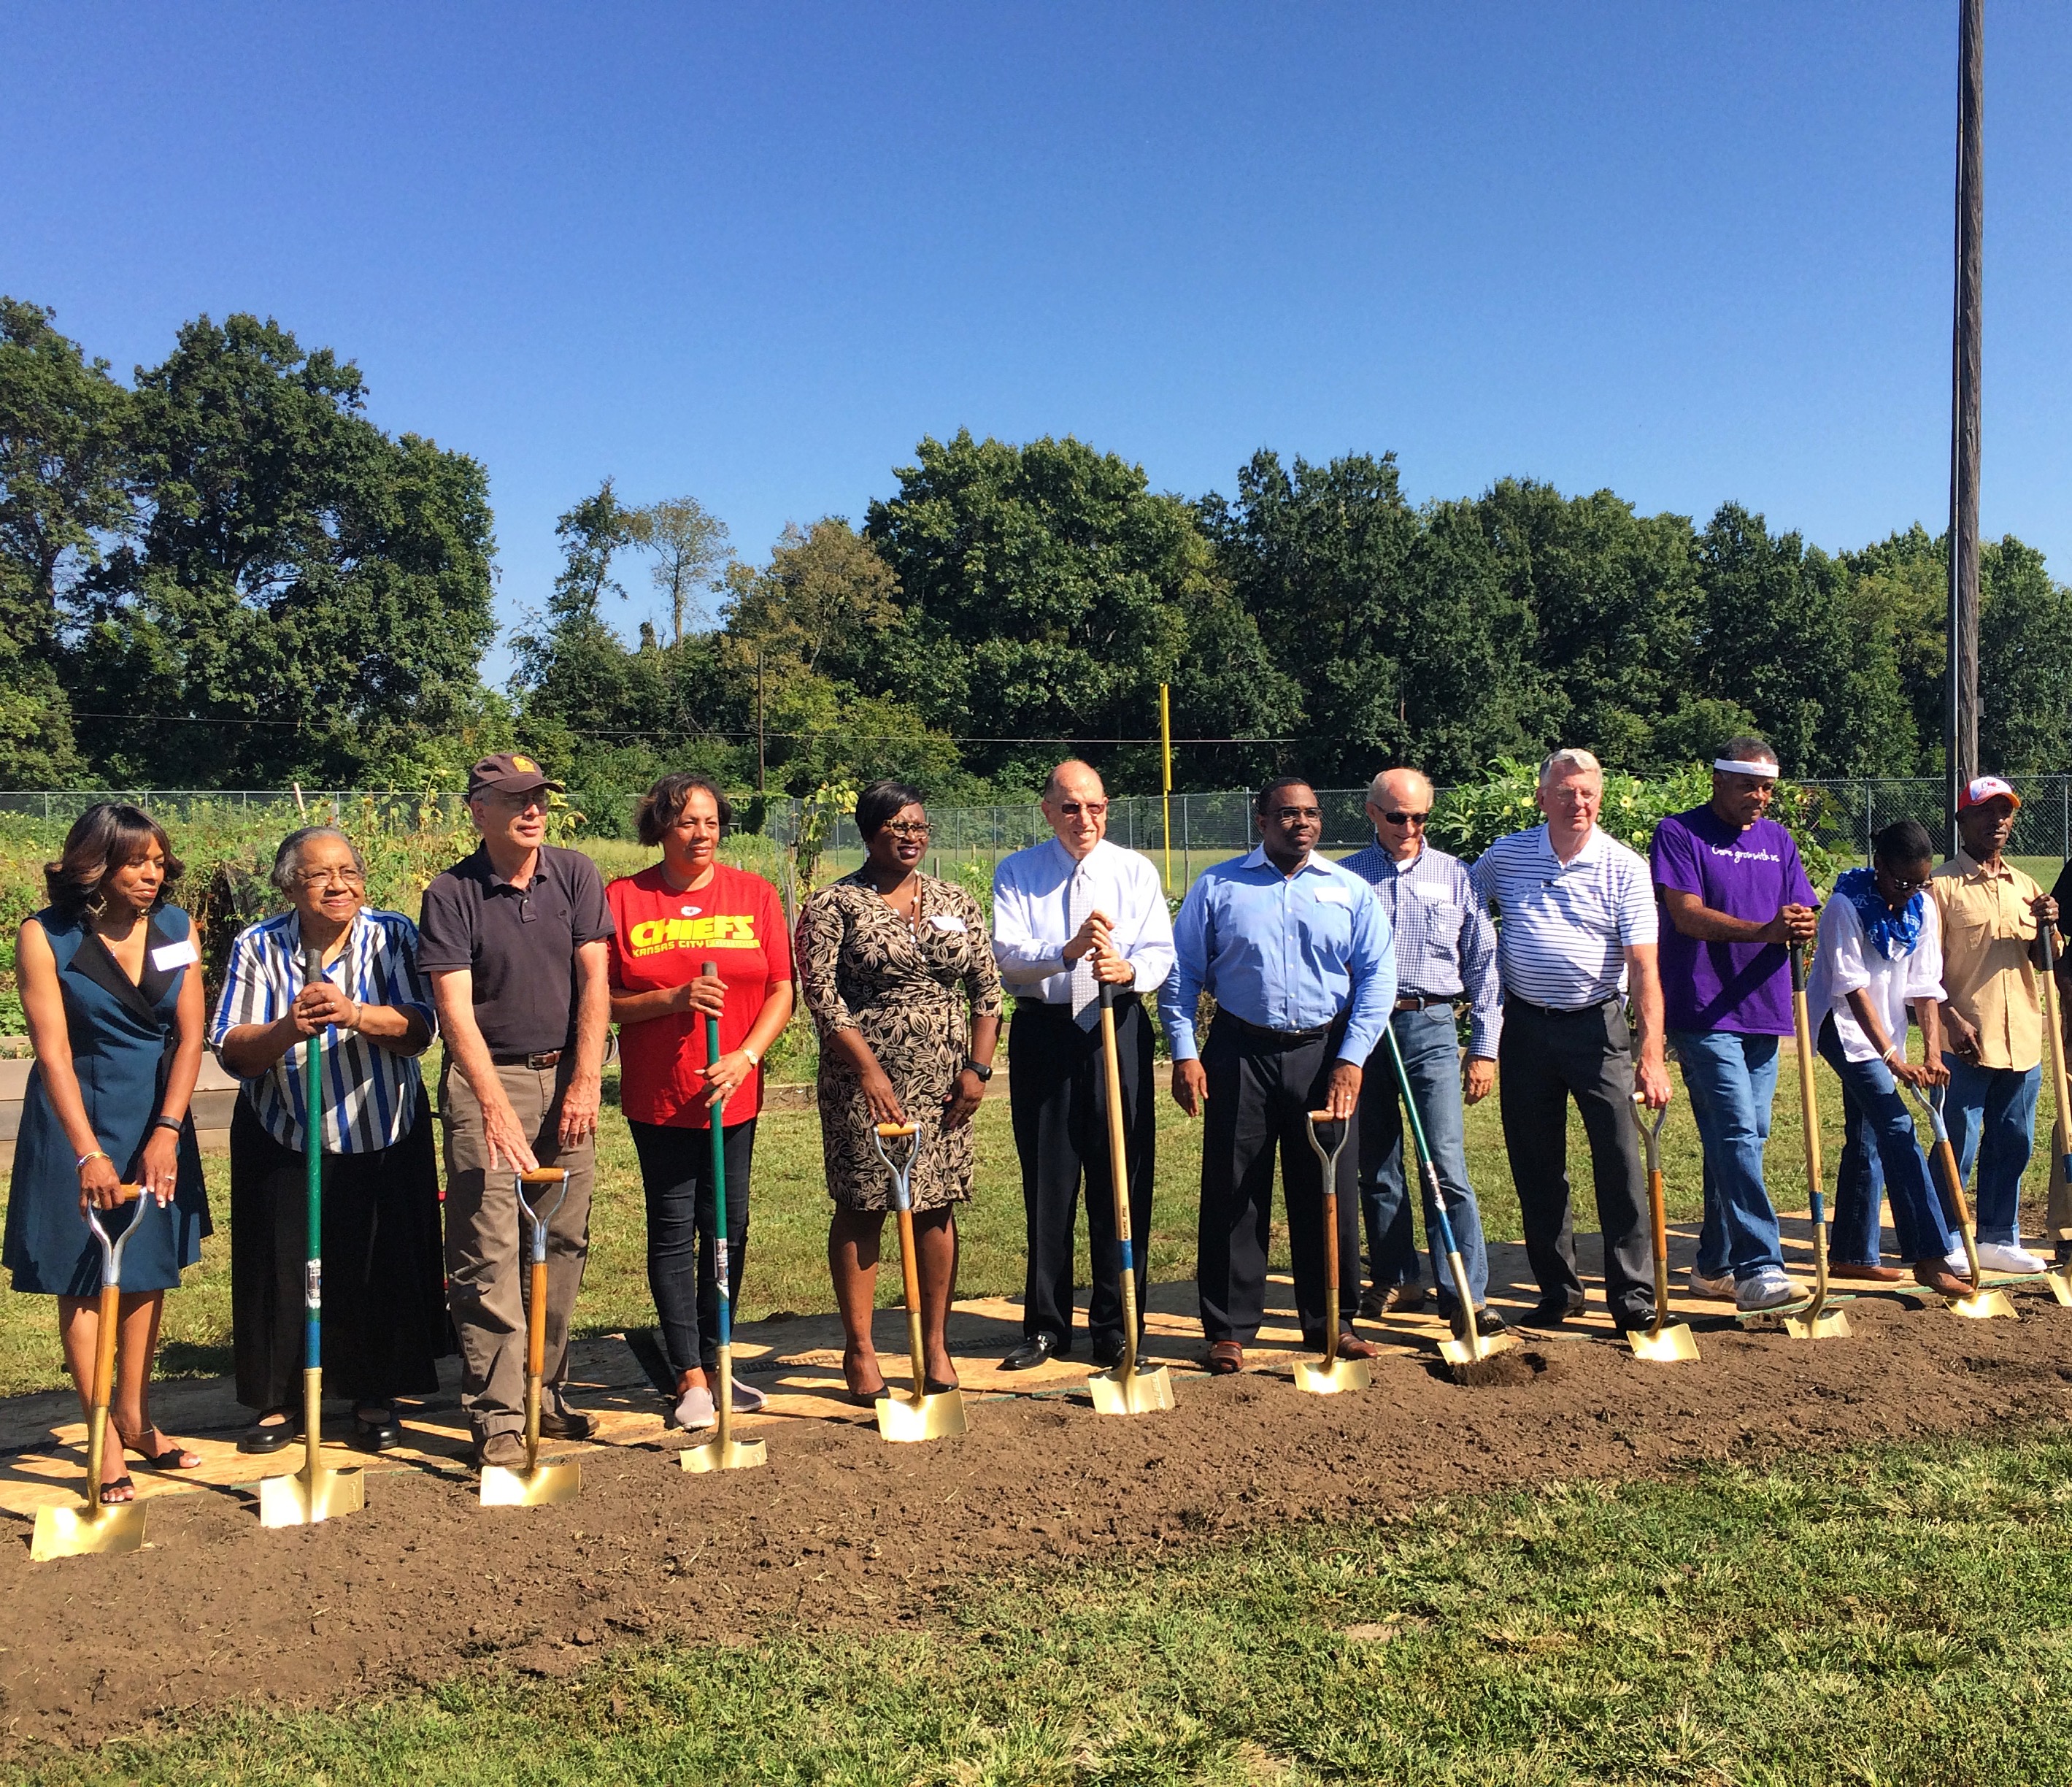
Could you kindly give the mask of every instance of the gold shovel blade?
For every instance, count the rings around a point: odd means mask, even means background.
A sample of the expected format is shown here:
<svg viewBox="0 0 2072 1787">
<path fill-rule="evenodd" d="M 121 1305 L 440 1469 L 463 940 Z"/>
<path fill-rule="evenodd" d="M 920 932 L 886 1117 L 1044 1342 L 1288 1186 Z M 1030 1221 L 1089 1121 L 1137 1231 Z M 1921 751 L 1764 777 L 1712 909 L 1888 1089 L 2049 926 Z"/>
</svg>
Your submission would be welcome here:
<svg viewBox="0 0 2072 1787">
<path fill-rule="evenodd" d="M 134 1502 L 92 1507 L 76 1504 L 40 1509 L 36 1513 L 31 1555 L 35 1563 L 57 1558 L 128 1551 L 140 1548 L 145 1538 L 146 1510 L 142 1502 Z"/>
<path fill-rule="evenodd" d="M 313 1487 L 306 1472 L 266 1477 L 261 1481 L 261 1520 L 264 1527 L 278 1528 L 312 1524 L 364 1509 L 364 1475 L 360 1469 L 318 1472 Z"/>
<path fill-rule="evenodd" d="M 1844 1311 L 1829 1307 L 1816 1317 L 1804 1315 L 1786 1316 L 1782 1320 L 1782 1331 L 1790 1337 L 1800 1340 L 1848 1339 L 1852 1332 Z"/>
<path fill-rule="evenodd" d="M 2072 1283 L 2068 1283 L 2068 1279 L 2072 1279 L 2072 1270 L 2051 1270 L 2042 1275 L 2046 1286 L 2060 1307 L 2072 1307 Z"/>
<path fill-rule="evenodd" d="M 1368 1361 L 1337 1358 L 1327 1364 L 1321 1361 L 1297 1361 L 1294 1369 L 1294 1381 L 1299 1390 L 1320 1395 L 1367 1390 L 1371 1387 L 1371 1376 Z"/>
<path fill-rule="evenodd" d="M 767 1443 L 760 1439 L 722 1441 L 717 1439 L 684 1451 L 679 1455 L 680 1469 L 688 1472 L 706 1472 L 722 1470 L 760 1468 L 767 1464 Z"/>
<path fill-rule="evenodd" d="M 1442 1358 L 1449 1363 L 1457 1365 L 1472 1365 L 1496 1356 L 1515 1344 L 1515 1337 L 1507 1335 L 1493 1340 L 1484 1336 L 1478 1331 L 1477 1344 L 1472 1347 L 1465 1339 L 1449 1336 L 1441 1339 L 1438 1344 Z"/>
<path fill-rule="evenodd" d="M 2016 1312 L 2011 1301 L 2004 1291 L 1996 1289 L 1987 1289 L 1962 1298 L 1950 1300 L 1948 1307 L 1952 1312 L 1966 1319 L 1983 1320 L 2000 1317 L 2014 1318 Z"/>
<path fill-rule="evenodd" d="M 1169 1369 L 1162 1365 L 1124 1373 L 1118 1368 L 1096 1372 L 1087 1381 L 1096 1412 L 1104 1414 L 1137 1414 L 1170 1410 L 1177 1406 Z"/>
<path fill-rule="evenodd" d="M 481 1470 L 480 1505 L 483 1506 L 544 1506 L 561 1505 L 577 1499 L 582 1488 L 581 1464 L 577 1461 L 538 1464 L 529 1471 L 510 1467 L 484 1466 Z"/>
<path fill-rule="evenodd" d="M 910 1443 L 962 1435 L 968 1430 L 960 1390 L 952 1390 L 918 1398 L 893 1396 L 880 1398 L 874 1406 L 882 1439 L 891 1443 Z"/>
<path fill-rule="evenodd" d="M 1630 1330 L 1626 1336 L 1634 1355 L 1640 1359 L 1659 1362 L 1699 1360 L 1700 1354 L 1693 1332 L 1686 1324 L 1667 1323 L 1657 1331 L 1638 1328 Z"/>
</svg>

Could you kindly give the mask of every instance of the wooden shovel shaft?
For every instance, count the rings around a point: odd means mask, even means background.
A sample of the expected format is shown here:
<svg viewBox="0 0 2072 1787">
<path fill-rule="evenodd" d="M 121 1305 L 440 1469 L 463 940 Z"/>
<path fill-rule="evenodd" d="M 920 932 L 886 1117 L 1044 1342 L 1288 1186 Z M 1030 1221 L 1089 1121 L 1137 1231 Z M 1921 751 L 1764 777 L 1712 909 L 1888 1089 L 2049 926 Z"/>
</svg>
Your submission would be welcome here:
<svg viewBox="0 0 2072 1787">
<path fill-rule="evenodd" d="M 88 1421 L 88 1470 L 84 1498 L 89 1508 L 99 1508 L 99 1486 L 105 1455 L 109 1407 L 111 1403 L 119 1324 L 119 1284 L 104 1284 L 99 1296 L 95 1356 Z"/>
<path fill-rule="evenodd" d="M 1664 1177 L 1659 1166 L 1651 1166 L 1648 1171 L 1648 1190 L 1653 1241 L 1655 1310 L 1651 1333 L 1659 1335 L 1669 1320 L 1667 1246 Z"/>
<path fill-rule="evenodd" d="M 1118 1267 L 1124 1328 L 1121 1374 L 1126 1378 L 1135 1371 L 1138 1325 L 1131 1215 L 1128 1192 L 1125 1128 L 1117 1040 L 1112 1001 L 1104 998 L 1100 1012 L 1115 1226 L 1118 1247 Z"/>
<path fill-rule="evenodd" d="M 526 1436 L 528 1472 L 536 1468 L 542 1402 L 547 1302 L 547 1267 L 545 1260 L 534 1260 L 529 1266 L 528 1303 Z"/>
<path fill-rule="evenodd" d="M 1326 1333 L 1324 1346 L 1325 1364 L 1327 1369 L 1336 1361 L 1340 1324 L 1339 1273 L 1340 1265 L 1334 1171 L 1328 1176 L 1322 1197 L 1326 1278 Z"/>
<path fill-rule="evenodd" d="M 2062 1025 L 2055 982 L 2056 949 L 2051 926 L 2039 924 L 2044 940 L 2044 971 L 2041 976 L 2046 1029 L 2049 1040 L 2054 1109 L 2054 1143 L 2062 1163 L 2072 1151 L 2072 1120 L 2068 1120 L 2067 1101 L 2068 1079 Z M 2067 1171 L 2067 1180 L 2072 1180 L 2072 1171 Z"/>
<path fill-rule="evenodd" d="M 1795 1048 L 1799 1075 L 1810 1220 L 1813 1232 L 1815 1286 L 1812 1303 L 1806 1316 L 1809 1323 L 1817 1323 L 1824 1311 L 1828 1287 L 1827 1241 L 1823 1193 L 1824 1178 L 1814 1061 L 1814 1045 L 1807 993 L 1803 945 L 1794 945 L 1790 952 Z"/>
<path fill-rule="evenodd" d="M 905 1300 L 906 1307 L 914 1400 L 918 1406 L 924 1396 L 926 1384 L 919 1279 L 911 1205 L 902 1205 L 898 1213 Z"/>
</svg>

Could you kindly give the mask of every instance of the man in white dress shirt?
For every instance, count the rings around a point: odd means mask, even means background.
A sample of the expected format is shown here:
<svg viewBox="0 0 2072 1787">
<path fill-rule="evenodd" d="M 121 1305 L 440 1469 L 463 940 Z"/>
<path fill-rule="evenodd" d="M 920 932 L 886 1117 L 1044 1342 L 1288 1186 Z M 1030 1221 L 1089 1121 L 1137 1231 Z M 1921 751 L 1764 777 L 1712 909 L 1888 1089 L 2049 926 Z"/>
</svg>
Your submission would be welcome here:
<svg viewBox="0 0 2072 1787">
<path fill-rule="evenodd" d="M 1145 857 L 1105 842 L 1108 805 L 1101 778 L 1088 764 L 1067 760 L 1050 774 L 1042 805 L 1054 838 L 1002 859 L 994 877 L 993 948 L 1005 983 L 1018 998 L 1008 1047 L 1011 1114 L 1023 1176 L 1029 1250 L 1022 1341 L 1003 1361 L 1002 1369 L 1025 1369 L 1071 1350 L 1074 1237 L 1082 1181 L 1085 1187 L 1093 1277 L 1087 1320 L 1096 1365 L 1118 1363 L 1124 1339 L 1100 1023 L 1100 983 L 1113 983 L 1139 1311 L 1145 1308 L 1155 1134 L 1152 1030 L 1142 1003 L 1167 978 L 1174 961 L 1170 920 L 1158 873 Z"/>
</svg>

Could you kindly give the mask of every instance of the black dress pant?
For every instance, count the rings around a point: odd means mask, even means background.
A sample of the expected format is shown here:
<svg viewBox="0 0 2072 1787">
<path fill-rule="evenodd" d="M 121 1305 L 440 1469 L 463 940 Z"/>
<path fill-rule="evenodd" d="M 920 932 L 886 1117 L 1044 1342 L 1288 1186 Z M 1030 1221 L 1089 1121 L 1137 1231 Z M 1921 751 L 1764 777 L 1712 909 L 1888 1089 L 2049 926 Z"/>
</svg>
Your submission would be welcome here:
<svg viewBox="0 0 2072 1787">
<path fill-rule="evenodd" d="M 1198 1238 L 1198 1290 L 1201 1320 L 1207 1341 L 1252 1344 L 1264 1316 L 1276 1155 L 1280 1160 L 1298 1315 L 1305 1345 L 1322 1347 L 1326 1329 L 1326 1233 L 1322 1220 L 1323 1170 L 1308 1140 L 1306 1114 L 1323 1106 L 1342 1034 L 1336 1025 L 1326 1036 L 1301 1041 L 1279 1040 L 1222 1017 L 1212 1023 L 1202 1056 L 1207 1085 Z M 1336 1174 L 1340 1327 L 1348 1327 L 1359 1295 L 1358 1136 L 1348 1135 Z"/>
<path fill-rule="evenodd" d="M 1024 1306 L 1024 1336 L 1048 1332 L 1068 1353 L 1072 1336 L 1074 1237 L 1082 1183 L 1087 1205 L 1092 1277 L 1087 1327 L 1096 1345 L 1120 1345 L 1123 1328 L 1104 1067 L 1100 1028 L 1081 1030 L 1068 1007 L 1024 998 L 1015 1007 L 1008 1055 L 1011 1114 L 1022 1174 L 1027 1229 L 1027 1270 Z M 1151 1027 L 1139 998 L 1133 993 L 1117 998 L 1115 1008 L 1139 1322 L 1145 1307 L 1156 1125 Z"/>
<path fill-rule="evenodd" d="M 717 1369 L 718 1341 L 718 1279 L 715 1255 L 716 1213 L 710 1129 L 627 1121 L 640 1165 L 646 1202 L 648 1275 L 669 1365 L 672 1371 Z M 727 1254 L 730 1303 L 737 1304 L 743 1274 L 749 1222 L 750 1178 L 757 1119 L 722 1128 L 727 1211 Z"/>
<path fill-rule="evenodd" d="M 1519 1200 L 1527 1258 L 1544 1297 L 1580 1301 L 1584 1291 L 1576 1262 L 1571 1189 L 1567 1168 L 1568 1100 L 1572 1097 L 1583 1119 L 1590 1151 L 1594 1194 L 1603 1240 L 1606 1296 L 1615 1318 L 1630 1323 L 1653 1316 L 1652 1250 L 1646 1209 L 1646 1186 L 1632 1099 L 1634 1083 L 1629 1027 L 1622 1006 L 1615 1000 L 1575 1013 L 1551 1014 L 1516 1000 L 1507 1000 L 1498 1053 L 1501 1117 L 1509 1163 Z"/>
</svg>

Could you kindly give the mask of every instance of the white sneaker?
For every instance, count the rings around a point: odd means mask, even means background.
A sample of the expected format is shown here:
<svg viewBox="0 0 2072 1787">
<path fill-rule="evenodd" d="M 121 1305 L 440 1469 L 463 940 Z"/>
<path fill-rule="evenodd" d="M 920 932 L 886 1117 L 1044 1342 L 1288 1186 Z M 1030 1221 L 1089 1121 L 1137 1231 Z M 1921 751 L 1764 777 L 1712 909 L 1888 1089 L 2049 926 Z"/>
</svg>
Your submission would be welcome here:
<svg viewBox="0 0 2072 1787">
<path fill-rule="evenodd" d="M 2008 1274 L 2029 1275 L 2043 1272 L 2046 1268 L 2045 1261 L 2017 1245 L 1978 1243 L 1977 1250 L 1981 1270 Z"/>
<path fill-rule="evenodd" d="M 683 1393 L 674 1408 L 674 1418 L 678 1426 L 687 1431 L 698 1431 L 716 1427 L 717 1419 L 717 1410 L 709 1388 L 695 1385 Z"/>
<path fill-rule="evenodd" d="M 1968 1257 L 1961 1243 L 1951 1249 L 1945 1257 L 1945 1263 L 1949 1270 L 1959 1278 L 1969 1279 L 1971 1268 Z M 1983 1268 L 1983 1249 L 1981 1251 Z"/>
<path fill-rule="evenodd" d="M 1737 1295 L 1736 1281 L 1731 1272 L 1716 1277 L 1705 1276 L 1695 1265 L 1690 1270 L 1688 1283 L 1690 1295 L 1697 1297 L 1719 1299 L 1734 1299 Z"/>
<path fill-rule="evenodd" d="M 761 1390 L 745 1382 L 737 1376 L 732 1379 L 732 1406 L 736 1412 L 756 1413 L 765 1406 L 766 1395 Z"/>
<path fill-rule="evenodd" d="M 1803 1294 L 1779 1267 L 1765 1267 L 1737 1288 L 1735 1299 L 1738 1311 L 1752 1312 L 1778 1307 L 1800 1300 Z"/>
</svg>

